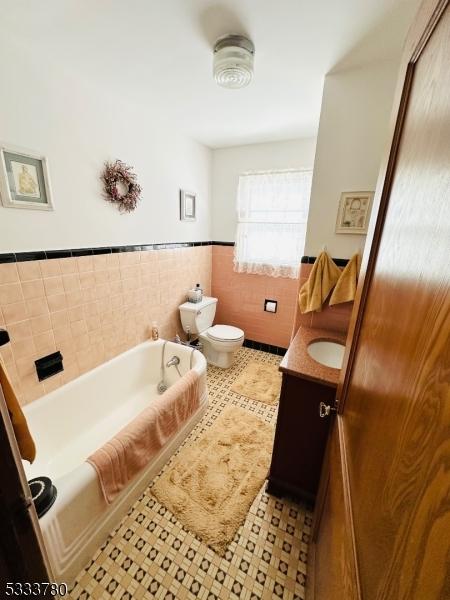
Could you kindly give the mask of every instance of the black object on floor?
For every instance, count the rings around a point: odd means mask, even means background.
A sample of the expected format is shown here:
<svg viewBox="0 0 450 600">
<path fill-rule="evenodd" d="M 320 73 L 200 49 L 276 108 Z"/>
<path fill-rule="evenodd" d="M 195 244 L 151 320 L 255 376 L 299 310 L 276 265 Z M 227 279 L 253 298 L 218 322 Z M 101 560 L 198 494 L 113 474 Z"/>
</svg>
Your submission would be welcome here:
<svg viewBox="0 0 450 600">
<path fill-rule="evenodd" d="M 57 494 L 56 488 L 48 477 L 39 477 L 29 480 L 28 482 L 37 514 L 40 519 L 49 510 L 56 500 Z"/>
</svg>

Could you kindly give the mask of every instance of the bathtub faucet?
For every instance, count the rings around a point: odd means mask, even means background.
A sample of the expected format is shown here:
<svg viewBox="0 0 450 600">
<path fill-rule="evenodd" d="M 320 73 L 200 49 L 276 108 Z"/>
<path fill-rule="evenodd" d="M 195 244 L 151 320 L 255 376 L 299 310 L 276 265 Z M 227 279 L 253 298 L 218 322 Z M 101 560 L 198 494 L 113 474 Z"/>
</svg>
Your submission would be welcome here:
<svg viewBox="0 0 450 600">
<path fill-rule="evenodd" d="M 166 363 L 166 367 L 174 366 L 178 366 L 180 364 L 180 360 L 178 356 L 174 356 Z"/>
<path fill-rule="evenodd" d="M 179 357 L 174 355 L 166 364 L 166 367 L 175 366 L 175 368 L 180 378 L 182 377 L 182 375 L 178 367 L 178 366 L 180 363 L 180 359 Z"/>
</svg>

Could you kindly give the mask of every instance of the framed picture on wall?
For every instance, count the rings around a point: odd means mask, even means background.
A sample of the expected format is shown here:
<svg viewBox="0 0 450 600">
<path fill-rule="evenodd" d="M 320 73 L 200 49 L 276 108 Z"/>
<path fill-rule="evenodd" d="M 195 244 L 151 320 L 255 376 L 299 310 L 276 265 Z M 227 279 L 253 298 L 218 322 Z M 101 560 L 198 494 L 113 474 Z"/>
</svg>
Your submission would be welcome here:
<svg viewBox="0 0 450 600">
<path fill-rule="evenodd" d="M 196 194 L 185 190 L 180 190 L 180 220 L 189 221 L 196 221 Z"/>
<path fill-rule="evenodd" d="M 0 193 L 3 206 L 9 208 L 24 208 L 42 210 L 54 210 L 50 185 L 48 162 L 44 156 L 30 152 L 26 152 L 12 148 L 0 147 Z"/>
<path fill-rule="evenodd" d="M 367 232 L 374 192 L 365 191 L 367 192 L 343 192 L 340 199 L 335 232 L 347 234 L 366 234 Z"/>
</svg>

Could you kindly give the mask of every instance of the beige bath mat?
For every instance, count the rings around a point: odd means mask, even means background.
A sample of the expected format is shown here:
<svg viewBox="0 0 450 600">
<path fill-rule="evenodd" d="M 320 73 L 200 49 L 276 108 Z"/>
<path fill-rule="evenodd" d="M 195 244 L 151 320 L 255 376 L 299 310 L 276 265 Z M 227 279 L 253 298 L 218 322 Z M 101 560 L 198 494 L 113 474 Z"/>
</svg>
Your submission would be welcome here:
<svg viewBox="0 0 450 600">
<path fill-rule="evenodd" d="M 273 439 L 273 427 L 243 409 L 231 406 L 226 408 L 210 429 L 190 446 L 182 450 L 172 466 L 159 479 L 153 487 L 152 492 L 159 502 L 169 509 L 185 527 L 194 533 L 222 557 L 239 527 L 244 521 L 249 510 L 267 475 L 270 462 Z"/>
<path fill-rule="evenodd" d="M 279 397 L 281 384 L 281 374 L 278 370 L 277 365 L 254 362 L 250 362 L 243 371 L 231 387 L 231 391 L 255 400 L 271 405 L 276 403 Z"/>
</svg>

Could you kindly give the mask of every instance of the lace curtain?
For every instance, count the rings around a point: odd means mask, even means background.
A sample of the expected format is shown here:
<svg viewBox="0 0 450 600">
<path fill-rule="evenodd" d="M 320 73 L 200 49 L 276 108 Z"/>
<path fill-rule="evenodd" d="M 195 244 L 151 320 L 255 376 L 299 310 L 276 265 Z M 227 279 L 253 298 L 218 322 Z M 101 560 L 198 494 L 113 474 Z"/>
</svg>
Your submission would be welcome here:
<svg viewBox="0 0 450 600">
<path fill-rule="evenodd" d="M 244 174 L 239 177 L 237 200 L 238 223 L 234 256 L 234 271 L 268 275 L 275 277 L 283 277 L 298 278 L 299 266 L 304 249 L 305 238 L 312 179 L 312 170 L 296 171 L 269 172 Z"/>
</svg>

